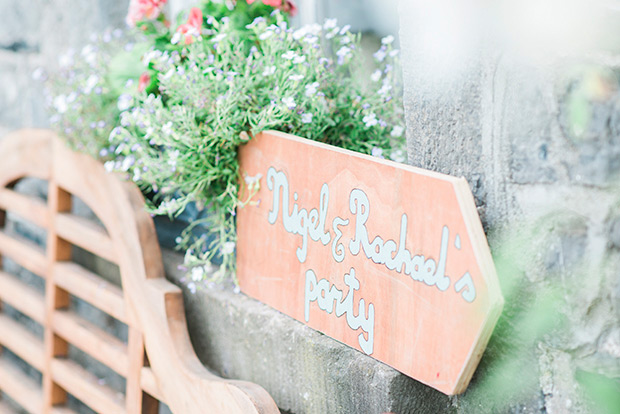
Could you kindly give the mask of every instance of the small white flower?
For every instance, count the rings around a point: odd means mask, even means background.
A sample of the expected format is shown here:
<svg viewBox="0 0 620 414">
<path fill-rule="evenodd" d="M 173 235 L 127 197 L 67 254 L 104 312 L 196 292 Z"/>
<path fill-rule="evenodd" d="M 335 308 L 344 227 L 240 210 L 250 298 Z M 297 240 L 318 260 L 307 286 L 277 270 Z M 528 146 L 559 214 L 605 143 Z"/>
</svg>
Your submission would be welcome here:
<svg viewBox="0 0 620 414">
<path fill-rule="evenodd" d="M 317 23 L 313 23 L 305 26 L 307 29 L 308 33 L 315 36 L 321 33 L 322 29 L 321 25 Z"/>
<path fill-rule="evenodd" d="M 180 33 L 182 32 L 177 32 L 172 36 L 171 40 L 171 44 L 175 44 L 175 45 L 179 43 L 181 39 L 182 34 Z"/>
<path fill-rule="evenodd" d="M 66 67 L 71 66 L 74 62 L 74 55 L 75 53 L 73 49 L 69 49 L 66 53 L 62 54 L 58 59 L 60 67 Z"/>
<path fill-rule="evenodd" d="M 405 162 L 405 156 L 403 151 L 401 150 L 394 150 L 390 155 L 390 159 L 396 162 L 403 163 Z"/>
<path fill-rule="evenodd" d="M 218 43 L 226 37 L 228 35 L 225 33 L 221 33 L 214 37 L 213 36 L 212 42 L 217 43 Z"/>
<path fill-rule="evenodd" d="M 173 122 L 169 121 L 162 127 L 162 132 L 167 136 L 171 135 L 172 133 L 172 123 Z"/>
<path fill-rule="evenodd" d="M 298 64 L 302 63 L 306 61 L 306 56 L 295 56 L 297 57 L 293 58 L 293 62 L 294 64 Z"/>
<path fill-rule="evenodd" d="M 122 162 L 120 167 L 122 171 L 127 171 L 133 166 L 135 162 L 135 157 L 132 155 L 128 155 L 130 156 L 125 157 Z"/>
<path fill-rule="evenodd" d="M 341 38 L 340 43 L 344 45 L 351 43 L 351 40 L 349 36 L 345 36 Z"/>
<path fill-rule="evenodd" d="M 247 29 L 250 29 L 256 26 L 260 23 L 265 22 L 265 18 L 261 16 L 259 16 L 253 20 L 253 22 L 247 25 L 246 26 Z"/>
<path fill-rule="evenodd" d="M 295 75 L 290 75 L 288 79 L 292 81 L 300 81 L 305 78 L 303 77 L 305 76 L 298 74 L 293 74 Z"/>
<path fill-rule="evenodd" d="M 372 113 L 363 117 L 363 121 L 366 127 L 368 128 L 373 126 L 377 124 L 379 122 L 377 121 L 375 113 Z"/>
<path fill-rule="evenodd" d="M 68 108 L 65 95 L 59 95 L 54 98 L 53 103 L 54 108 L 55 108 L 58 113 L 62 114 L 66 112 Z"/>
<path fill-rule="evenodd" d="M 380 158 L 384 158 L 382 154 L 383 154 L 383 150 L 381 148 L 377 147 L 373 147 L 371 153 L 372 156 Z"/>
<path fill-rule="evenodd" d="M 287 60 L 292 60 L 298 57 L 298 56 L 295 52 L 288 50 L 290 51 L 288 51 L 282 55 L 283 58 Z"/>
<path fill-rule="evenodd" d="M 395 126 L 394 126 L 390 134 L 393 137 L 399 137 L 403 135 L 404 129 L 402 126 L 397 126 L 399 125 Z"/>
<path fill-rule="evenodd" d="M 273 36 L 274 32 L 269 30 L 266 31 L 259 35 L 259 39 L 261 40 L 265 40 Z"/>
<path fill-rule="evenodd" d="M 120 95 L 117 102 L 117 106 L 120 111 L 124 111 L 130 108 L 133 102 L 133 99 L 131 95 L 127 94 L 123 94 L 121 95 Z"/>
<path fill-rule="evenodd" d="M 104 167 L 107 172 L 111 172 L 113 171 L 115 166 L 115 162 L 113 161 L 108 161 L 104 163 Z"/>
<path fill-rule="evenodd" d="M 152 62 L 158 59 L 163 55 L 162 51 L 158 50 L 150 50 L 149 52 L 145 53 L 143 57 L 142 56 L 142 61 L 145 66 L 147 66 Z"/>
<path fill-rule="evenodd" d="M 36 81 L 45 80 L 46 76 L 45 70 L 41 67 L 37 67 L 32 73 L 32 79 Z"/>
<path fill-rule="evenodd" d="M 343 46 L 336 52 L 337 56 L 342 57 L 344 57 L 348 55 L 351 51 L 351 50 L 349 47 L 345 46 Z"/>
<path fill-rule="evenodd" d="M 373 54 L 373 55 L 375 59 L 379 62 L 381 62 L 385 59 L 386 55 L 386 52 L 384 48 L 382 48 Z"/>
<path fill-rule="evenodd" d="M 347 25 L 343 26 L 339 33 L 341 35 L 343 35 L 349 31 L 351 27 L 348 23 Z"/>
<path fill-rule="evenodd" d="M 96 62 L 96 49 L 94 46 L 89 44 L 89 45 L 84 46 L 81 52 L 81 54 L 84 59 L 90 66 L 94 66 Z"/>
<path fill-rule="evenodd" d="M 307 26 L 305 26 L 293 32 L 293 37 L 295 40 L 299 40 L 306 36 L 307 32 L 308 34 L 308 30 Z"/>
<path fill-rule="evenodd" d="M 282 101 L 289 110 L 291 110 L 295 108 L 297 106 L 295 101 L 293 97 L 286 97 L 282 99 Z"/>
<path fill-rule="evenodd" d="M 262 174 L 259 173 L 255 176 L 251 176 L 246 174 L 244 177 L 245 182 L 250 186 L 254 185 L 259 182 L 262 177 Z"/>
<path fill-rule="evenodd" d="M 311 113 L 303 113 L 301 117 L 301 121 L 302 123 L 307 124 L 311 123 L 313 118 L 313 114 Z"/>
<path fill-rule="evenodd" d="M 306 91 L 305 92 L 305 96 L 309 97 L 315 95 L 317 91 L 319 84 L 318 82 L 312 82 L 314 83 L 305 86 Z"/>
<path fill-rule="evenodd" d="M 342 65 L 344 62 L 345 57 L 346 57 L 351 53 L 351 49 L 349 47 L 345 46 L 342 46 L 336 53 L 336 54 L 338 57 L 338 64 Z"/>
<path fill-rule="evenodd" d="M 223 255 L 224 254 L 232 254 L 234 251 L 236 246 L 235 242 L 230 241 L 225 243 L 224 244 L 221 251 Z"/>
<path fill-rule="evenodd" d="M 392 88 L 392 86 L 388 83 L 384 83 L 377 93 L 382 96 L 383 96 L 387 95 Z"/>
<path fill-rule="evenodd" d="M 384 45 L 388 45 L 391 44 L 395 40 L 394 36 L 390 35 L 388 35 L 381 39 L 381 43 Z"/>
<path fill-rule="evenodd" d="M 327 30 L 335 28 L 337 25 L 337 19 L 333 18 L 331 19 L 326 19 L 324 24 L 323 27 Z"/>
<path fill-rule="evenodd" d="M 378 82 L 381 78 L 382 74 L 382 72 L 380 69 L 376 69 L 371 76 L 371 80 L 374 82 Z"/>
<path fill-rule="evenodd" d="M 390 57 L 394 57 L 398 55 L 399 54 L 399 50 L 397 49 L 395 49 L 391 51 L 390 50 L 389 55 Z"/>
<path fill-rule="evenodd" d="M 308 36 L 307 36 L 302 40 L 305 42 L 312 45 L 316 44 L 319 40 L 320 39 L 316 36 L 312 35 Z"/>
<path fill-rule="evenodd" d="M 265 69 L 262 74 L 264 76 L 270 76 L 274 74 L 276 70 L 276 66 L 270 66 Z"/>
<path fill-rule="evenodd" d="M 191 278 L 194 282 L 198 282 L 202 280 L 204 276 L 205 272 L 205 270 L 203 266 L 197 266 L 192 268 L 191 273 Z"/>
<path fill-rule="evenodd" d="M 86 94 L 90 94 L 94 87 L 98 84 L 99 80 L 99 78 L 96 74 L 91 74 L 88 78 L 86 82 L 86 84 L 84 88 L 84 93 Z"/>
</svg>

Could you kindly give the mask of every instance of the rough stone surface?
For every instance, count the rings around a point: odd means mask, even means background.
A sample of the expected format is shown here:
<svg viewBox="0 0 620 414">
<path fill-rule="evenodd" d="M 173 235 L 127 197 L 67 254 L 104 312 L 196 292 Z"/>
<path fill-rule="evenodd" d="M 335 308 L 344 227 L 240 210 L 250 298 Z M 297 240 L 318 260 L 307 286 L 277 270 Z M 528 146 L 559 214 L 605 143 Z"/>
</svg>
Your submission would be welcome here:
<svg viewBox="0 0 620 414">
<path fill-rule="evenodd" d="M 192 294 L 185 290 L 185 307 L 192 341 L 199 357 L 204 364 L 221 376 L 257 382 L 269 392 L 283 412 L 298 413 L 443 413 L 455 412 L 448 397 L 403 375 L 391 368 L 310 328 L 295 320 L 255 300 L 224 286 L 211 286 Z M 183 261 L 181 256 L 169 251 L 163 256 L 167 275 L 182 287 L 184 274 L 176 268 Z"/>
<path fill-rule="evenodd" d="M 617 386 L 619 380 L 617 346 L 619 325 L 620 241 L 618 174 L 620 170 L 620 43 L 616 34 L 620 15 L 603 2 L 569 2 L 577 14 L 562 13 L 555 2 L 545 2 L 549 7 L 527 8 L 536 2 L 498 2 L 491 8 L 487 2 L 400 0 L 400 7 L 409 163 L 413 165 L 466 178 L 470 184 L 494 254 L 507 303 L 498 327 L 469 390 L 455 401 L 459 412 L 588 412 L 580 402 L 587 393 L 575 378 L 579 369 L 603 375 Z M 522 368 L 522 376 L 529 370 L 540 379 L 527 391 L 512 389 L 498 403 L 485 391 L 493 391 L 485 379 L 502 377 L 518 359 L 514 355 L 536 353 L 537 346 L 546 346 L 542 356 Z M 543 299 L 534 309 L 541 309 L 545 301 L 558 304 L 549 311 L 566 322 L 546 328 L 532 327 L 545 318 L 527 314 L 534 297 Z M 506 251 L 517 258 L 506 266 Z M 565 31 L 564 37 L 555 37 L 550 30 Z M 514 294 L 524 289 L 530 297 Z M 537 28 L 534 16 L 545 24 Z"/>
<path fill-rule="evenodd" d="M 58 58 L 72 48 L 79 51 L 90 40 L 91 34 L 100 33 L 106 28 L 123 26 L 129 0 L 111 2 L 104 0 L 87 0 L 81 1 L 59 0 L 47 1 L 39 0 L 25 1 L 12 0 L 0 2 L 0 133 L 24 127 L 44 127 L 48 124 L 41 84 L 33 80 L 32 75 L 36 68 L 51 70 L 58 65 Z"/>
</svg>

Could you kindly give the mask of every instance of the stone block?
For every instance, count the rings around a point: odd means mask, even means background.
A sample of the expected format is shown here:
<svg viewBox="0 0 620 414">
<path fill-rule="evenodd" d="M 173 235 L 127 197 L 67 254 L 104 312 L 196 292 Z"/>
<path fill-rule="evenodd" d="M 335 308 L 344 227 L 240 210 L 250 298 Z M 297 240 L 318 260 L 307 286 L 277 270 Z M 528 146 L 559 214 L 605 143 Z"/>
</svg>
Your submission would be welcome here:
<svg viewBox="0 0 620 414">
<path fill-rule="evenodd" d="M 191 339 L 198 356 L 204 364 L 221 376 L 257 382 L 269 392 L 283 412 L 300 414 L 305 413 L 445 413 L 455 412 L 448 397 L 349 347 L 344 345 L 253 299 L 233 291 L 232 287 L 218 285 L 200 289 L 193 295 L 184 287 L 185 305 Z M 164 260 L 167 276 L 182 287 L 188 284 L 181 282 L 186 275 L 177 268 L 182 262 L 182 255 L 164 250 Z"/>
</svg>

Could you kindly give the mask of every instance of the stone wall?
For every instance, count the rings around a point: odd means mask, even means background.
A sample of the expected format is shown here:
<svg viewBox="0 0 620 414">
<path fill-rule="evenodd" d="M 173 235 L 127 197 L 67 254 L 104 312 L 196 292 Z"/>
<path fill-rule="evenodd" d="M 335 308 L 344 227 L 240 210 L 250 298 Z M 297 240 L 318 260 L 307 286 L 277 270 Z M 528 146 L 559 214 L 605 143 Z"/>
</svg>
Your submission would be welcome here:
<svg viewBox="0 0 620 414">
<path fill-rule="evenodd" d="M 620 167 L 620 13 L 617 2 L 530 2 L 483 2 L 400 0 L 400 10 L 409 162 L 413 165 L 467 178 L 472 189 L 492 248 L 506 301 L 505 311 L 470 389 L 455 400 L 458 412 L 604 412 L 616 398 L 598 398 L 602 406 L 594 408 L 588 404 L 591 397 L 598 399 L 595 383 L 620 391 L 620 252 L 618 248 L 620 197 L 618 182 Z"/>
<path fill-rule="evenodd" d="M 58 58 L 70 48 L 80 50 L 89 40 L 91 34 L 103 32 L 106 27 L 122 27 L 129 0 L 114 1 L 96 0 L 43 0 L 13 1 L 0 1 L 0 135 L 21 127 L 42 127 L 48 124 L 41 84 L 33 81 L 32 75 L 36 68 L 51 70 L 58 65 Z"/>
<path fill-rule="evenodd" d="M 454 412 L 450 399 L 444 395 L 351 348 L 347 347 L 256 301 L 234 292 L 234 288 L 221 286 L 192 293 L 186 290 L 186 309 L 191 337 L 198 355 L 205 365 L 221 376 L 253 381 L 267 389 L 284 413 L 367 413 Z M 101 33 L 106 28 L 123 27 L 128 1 L 111 2 L 102 0 L 39 0 L 27 1 L 11 0 L 0 2 L 0 137 L 12 130 L 24 127 L 44 127 L 48 125 L 41 84 L 33 80 L 33 73 L 39 67 L 51 73 L 58 64 L 59 57 L 72 47 L 77 53 L 89 42 L 92 33 Z M 165 256 L 168 276 L 185 289 L 183 274 L 176 269 L 182 258 L 168 252 Z M 45 183 L 26 182 L 19 189 L 31 195 L 44 194 Z M 76 253 L 89 268 L 106 274 L 103 264 L 91 256 Z M 170 0 L 169 7 L 175 11 L 187 6 L 186 0 Z M 117 328 L 113 323 L 95 316 L 92 320 L 113 331 Z M 90 368 L 108 383 L 116 382 L 117 378 L 108 379 L 94 364 Z M 89 413 L 87 408 L 72 401 L 73 407 L 80 412 Z M 90 360 L 81 354 L 72 356 L 88 366 Z M 9 217 L 9 226 L 14 226 L 13 218 Z"/>
<path fill-rule="evenodd" d="M 616 173 L 620 163 L 620 69 L 618 8 L 613 1 L 595 1 L 587 13 L 561 14 L 568 7 L 549 0 L 551 20 L 540 22 L 546 8 L 534 1 L 502 2 L 492 11 L 479 0 L 400 0 L 401 42 L 403 51 L 409 161 L 414 165 L 468 178 L 488 234 L 506 299 L 505 313 L 467 393 L 451 399 L 250 299 L 221 287 L 186 295 L 191 337 L 202 361 L 220 375 L 254 381 L 268 389 L 284 412 L 302 413 L 517 412 L 587 412 L 592 383 L 615 390 L 620 373 L 620 194 Z M 19 127 L 48 125 L 40 85 L 32 81 L 32 73 L 38 66 L 52 70 L 68 46 L 79 51 L 93 33 L 109 27 L 122 27 L 128 1 L 82 0 L 6 0 L 0 3 L 0 136 Z M 170 278 L 180 283 L 181 275 L 175 271 L 178 257 L 166 255 Z M 184 1 L 170 0 L 173 9 Z M 274 333 L 266 336 L 264 326 L 269 326 Z M 570 47 L 556 39 L 570 39 Z M 546 25 L 554 30 L 544 37 Z"/>
</svg>

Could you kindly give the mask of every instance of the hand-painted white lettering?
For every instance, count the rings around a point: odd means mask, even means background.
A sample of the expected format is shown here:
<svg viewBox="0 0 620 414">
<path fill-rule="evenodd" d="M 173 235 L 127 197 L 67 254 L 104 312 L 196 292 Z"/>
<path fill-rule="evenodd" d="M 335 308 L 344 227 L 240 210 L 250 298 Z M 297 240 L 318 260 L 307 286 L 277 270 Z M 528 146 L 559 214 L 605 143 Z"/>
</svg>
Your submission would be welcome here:
<svg viewBox="0 0 620 414">
<path fill-rule="evenodd" d="M 356 257 L 362 250 L 367 258 L 378 264 L 383 264 L 388 269 L 410 276 L 414 281 L 423 282 L 429 286 L 435 286 L 441 291 L 446 291 L 451 283 L 450 277 L 445 274 L 450 234 L 448 226 L 443 226 L 438 260 L 422 255 L 413 255 L 406 247 L 408 218 L 406 214 L 401 215 L 400 233 L 398 243 L 390 238 L 386 240 L 379 235 L 375 236 L 371 243 L 367 227 L 367 223 L 370 216 L 370 202 L 365 192 L 360 189 L 353 189 L 350 194 L 349 209 L 355 220 L 355 230 L 353 238 L 348 242 L 349 252 Z M 272 207 L 268 215 L 268 222 L 275 225 L 281 212 L 282 222 L 285 230 L 290 233 L 300 235 L 303 241 L 296 251 L 296 256 L 301 264 L 307 260 L 308 242 L 308 235 L 312 241 L 319 241 L 325 246 L 331 241 L 332 256 L 336 262 L 342 263 L 346 255 L 345 242 L 341 242 L 343 234 L 342 227 L 349 226 L 350 220 L 337 216 L 332 221 L 332 227 L 335 237 L 332 242 L 331 233 L 326 229 L 327 214 L 329 203 L 329 188 L 327 184 L 322 185 L 320 194 L 319 207 L 309 210 L 298 206 L 299 193 L 293 192 L 292 211 L 289 205 L 289 184 L 285 173 L 270 166 L 267 172 L 267 186 L 273 193 Z M 472 302 L 476 296 L 472 277 L 467 273 L 459 281 L 459 285 L 455 287 L 457 293 L 467 287 L 462 296 L 467 302 Z M 320 297 L 315 298 L 319 304 L 336 300 L 334 287 Z M 454 245 L 459 251 L 461 247 L 460 235 L 456 234 Z"/>
<path fill-rule="evenodd" d="M 366 340 L 364 333 L 360 333 L 358 337 L 358 342 L 362 351 L 369 355 L 373 354 L 374 342 L 374 306 L 371 302 L 368 306 L 368 318 L 365 317 L 366 311 L 365 300 L 361 298 L 358 305 L 358 315 L 354 316 L 354 292 L 360 288 L 359 280 L 355 276 L 355 269 L 351 268 L 349 273 L 344 275 L 344 282 L 349 288 L 347 294 L 343 299 L 343 291 L 339 290 L 335 285 L 330 286 L 329 280 L 324 278 L 317 281 L 316 275 L 312 269 L 306 270 L 305 297 L 305 321 L 308 322 L 310 314 L 310 303 L 316 301 L 319 308 L 324 311 L 330 314 L 333 312 L 335 303 L 336 316 L 340 317 L 345 314 L 348 326 L 355 331 L 360 328 L 368 335 Z"/>
<path fill-rule="evenodd" d="M 339 217 L 335 217 L 332 222 L 332 228 L 334 232 L 335 236 L 332 245 L 332 255 L 335 261 L 339 263 L 343 261 L 345 256 L 345 249 L 343 243 L 338 243 L 343 234 L 339 226 L 346 226 L 350 223 L 348 219 L 343 219 Z"/>
<path fill-rule="evenodd" d="M 439 290 L 444 291 L 450 286 L 450 278 L 444 274 L 447 258 L 447 252 L 449 240 L 449 230 L 447 226 L 443 226 L 439 258 L 439 266 L 433 258 L 426 259 L 423 255 L 412 256 L 405 246 L 407 231 L 407 217 L 404 213 L 401 217 L 400 242 L 397 249 L 396 241 L 390 240 L 385 241 L 378 235 L 370 243 L 366 225 L 370 212 L 370 204 L 367 196 L 361 189 L 353 189 L 350 194 L 349 211 L 355 215 L 355 237 L 349 242 L 349 251 L 356 256 L 362 249 L 367 258 L 378 264 L 384 264 L 389 269 L 403 273 L 403 263 L 405 268 L 404 273 L 410 275 L 414 281 L 422 281 L 430 286 L 436 285 Z M 392 255 L 396 250 L 396 256 Z"/>
<path fill-rule="evenodd" d="M 271 225 L 276 223 L 281 208 L 282 212 L 282 221 L 286 231 L 293 234 L 297 234 L 302 236 L 302 245 L 297 249 L 296 254 L 300 263 L 304 263 L 307 257 L 308 239 L 308 234 L 313 241 L 321 241 L 323 245 L 327 245 L 331 239 L 329 231 L 325 230 L 325 225 L 327 212 L 329 201 L 329 187 L 324 183 L 321 189 L 319 206 L 320 212 L 315 208 L 309 211 L 304 208 L 300 209 L 296 202 L 293 205 L 292 213 L 289 214 L 289 185 L 285 174 L 281 171 L 276 171 L 274 167 L 269 167 L 267 174 L 267 185 L 269 190 L 273 191 L 273 196 L 272 207 L 268 215 L 268 221 Z M 298 200 L 298 194 L 294 193 L 294 199 Z M 280 197 L 282 201 L 280 209 Z"/>
<path fill-rule="evenodd" d="M 464 299 L 468 302 L 473 302 L 476 297 L 476 293 L 473 281 L 471 276 L 469 272 L 466 272 L 455 284 L 454 286 L 457 293 L 461 292 L 465 287 L 468 288 L 461 293 L 461 294 Z"/>
</svg>

